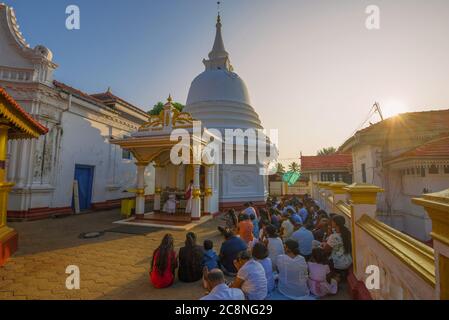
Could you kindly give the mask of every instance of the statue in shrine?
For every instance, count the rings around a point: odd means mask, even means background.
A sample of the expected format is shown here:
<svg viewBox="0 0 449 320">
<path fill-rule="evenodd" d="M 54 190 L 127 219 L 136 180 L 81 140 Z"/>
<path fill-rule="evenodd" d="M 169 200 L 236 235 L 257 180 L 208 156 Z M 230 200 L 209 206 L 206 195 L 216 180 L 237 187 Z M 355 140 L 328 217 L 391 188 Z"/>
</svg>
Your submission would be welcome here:
<svg viewBox="0 0 449 320">
<path fill-rule="evenodd" d="M 186 190 L 185 195 L 186 205 L 185 212 L 187 213 L 191 213 L 192 209 L 192 200 L 193 184 L 193 180 L 191 180 Z"/>
<path fill-rule="evenodd" d="M 171 193 L 168 195 L 168 199 L 164 204 L 163 209 L 162 211 L 166 213 L 173 214 L 175 214 L 177 205 L 176 195 L 175 193 Z"/>
</svg>

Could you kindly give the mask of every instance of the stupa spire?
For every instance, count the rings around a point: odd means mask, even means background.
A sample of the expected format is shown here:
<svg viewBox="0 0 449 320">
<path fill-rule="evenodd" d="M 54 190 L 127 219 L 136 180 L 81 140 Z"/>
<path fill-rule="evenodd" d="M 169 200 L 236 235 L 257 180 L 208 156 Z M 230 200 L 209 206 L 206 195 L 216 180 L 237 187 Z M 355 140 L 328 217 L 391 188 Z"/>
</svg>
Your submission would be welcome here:
<svg viewBox="0 0 449 320">
<path fill-rule="evenodd" d="M 222 34 L 222 27 L 220 9 L 220 2 L 217 2 L 218 6 L 218 10 L 216 26 L 216 33 L 212 51 L 208 54 L 209 60 L 204 60 L 205 66 L 206 64 L 206 69 L 225 69 L 229 71 L 232 69 L 229 60 L 229 55 L 225 48 L 223 39 Z"/>
</svg>

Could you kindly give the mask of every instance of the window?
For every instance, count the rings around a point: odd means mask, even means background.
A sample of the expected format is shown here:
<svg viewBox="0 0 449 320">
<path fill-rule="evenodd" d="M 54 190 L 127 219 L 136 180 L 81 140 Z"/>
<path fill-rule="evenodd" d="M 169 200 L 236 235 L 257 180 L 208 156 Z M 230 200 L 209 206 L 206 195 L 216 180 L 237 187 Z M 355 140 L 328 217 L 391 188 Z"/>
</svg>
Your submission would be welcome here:
<svg viewBox="0 0 449 320">
<path fill-rule="evenodd" d="M 439 168 L 435 165 L 431 165 L 429 169 L 429 174 L 438 174 L 439 172 Z"/>
<path fill-rule="evenodd" d="M 363 163 L 361 166 L 362 174 L 362 179 L 363 183 L 366 183 L 367 181 L 366 168 L 366 164 Z"/>
<path fill-rule="evenodd" d="M 421 177 L 426 177 L 425 167 L 421 167 L 420 169 L 420 173 Z"/>
<path fill-rule="evenodd" d="M 122 159 L 131 160 L 131 152 L 128 150 L 122 149 Z"/>
</svg>

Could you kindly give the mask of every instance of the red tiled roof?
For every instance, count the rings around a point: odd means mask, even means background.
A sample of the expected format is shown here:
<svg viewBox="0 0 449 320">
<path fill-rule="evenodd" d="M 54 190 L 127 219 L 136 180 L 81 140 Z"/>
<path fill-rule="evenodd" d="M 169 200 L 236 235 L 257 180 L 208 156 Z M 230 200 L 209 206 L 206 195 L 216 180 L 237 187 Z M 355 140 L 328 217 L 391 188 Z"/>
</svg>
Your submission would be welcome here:
<svg viewBox="0 0 449 320">
<path fill-rule="evenodd" d="M 114 102 L 112 103 L 120 102 L 125 104 L 133 109 L 137 112 L 147 115 L 145 111 L 138 107 L 115 95 L 112 92 L 108 91 L 103 93 L 93 94 L 91 96 L 101 101 L 106 104 L 109 102 Z"/>
<path fill-rule="evenodd" d="M 35 119 L 18 104 L 6 91 L 3 87 L 0 87 L 0 96 L 4 98 L 10 106 L 14 108 L 24 119 L 27 123 L 40 134 L 42 135 L 47 133 L 48 132 L 48 128 L 47 128 L 41 124 Z"/>
<path fill-rule="evenodd" d="M 107 107 L 102 101 L 92 96 L 77 89 L 55 80 L 53 83 L 56 87 L 68 92 L 69 92 L 87 100 L 101 105 L 105 107 Z"/>
<path fill-rule="evenodd" d="M 400 159 L 413 158 L 442 158 L 440 157 L 449 158 L 449 136 L 444 136 L 432 140 L 425 143 L 418 147 L 408 151 L 388 161 L 389 162 Z"/>
<path fill-rule="evenodd" d="M 318 156 L 301 156 L 301 171 L 306 172 L 304 171 L 323 170 L 346 170 L 352 167 L 352 154 L 332 154 L 334 155 Z"/>
</svg>

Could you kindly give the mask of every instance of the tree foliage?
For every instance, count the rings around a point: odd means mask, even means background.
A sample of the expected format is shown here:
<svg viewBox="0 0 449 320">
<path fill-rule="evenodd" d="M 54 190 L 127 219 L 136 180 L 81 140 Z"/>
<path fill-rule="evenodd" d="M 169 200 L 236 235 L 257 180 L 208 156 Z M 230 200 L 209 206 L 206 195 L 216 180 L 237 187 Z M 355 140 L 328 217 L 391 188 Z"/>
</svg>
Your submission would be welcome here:
<svg viewBox="0 0 449 320">
<path fill-rule="evenodd" d="M 148 112 L 151 115 L 159 115 L 163 109 L 164 105 L 164 103 L 160 101 L 158 103 L 154 105 L 153 109 Z M 182 104 L 178 102 L 174 102 L 172 103 L 175 108 L 181 112 L 184 108 L 185 106 Z"/>
<path fill-rule="evenodd" d="M 282 174 L 285 173 L 285 168 L 283 164 L 279 163 L 277 163 L 277 167 L 276 171 L 278 174 Z"/>
<path fill-rule="evenodd" d="M 295 172 L 300 172 L 300 165 L 296 162 L 292 162 L 289 166 L 289 170 Z"/>
<path fill-rule="evenodd" d="M 337 151 L 335 147 L 330 147 L 326 148 L 323 148 L 317 152 L 318 157 L 319 156 L 323 156 L 328 155 L 335 154 Z"/>
</svg>

